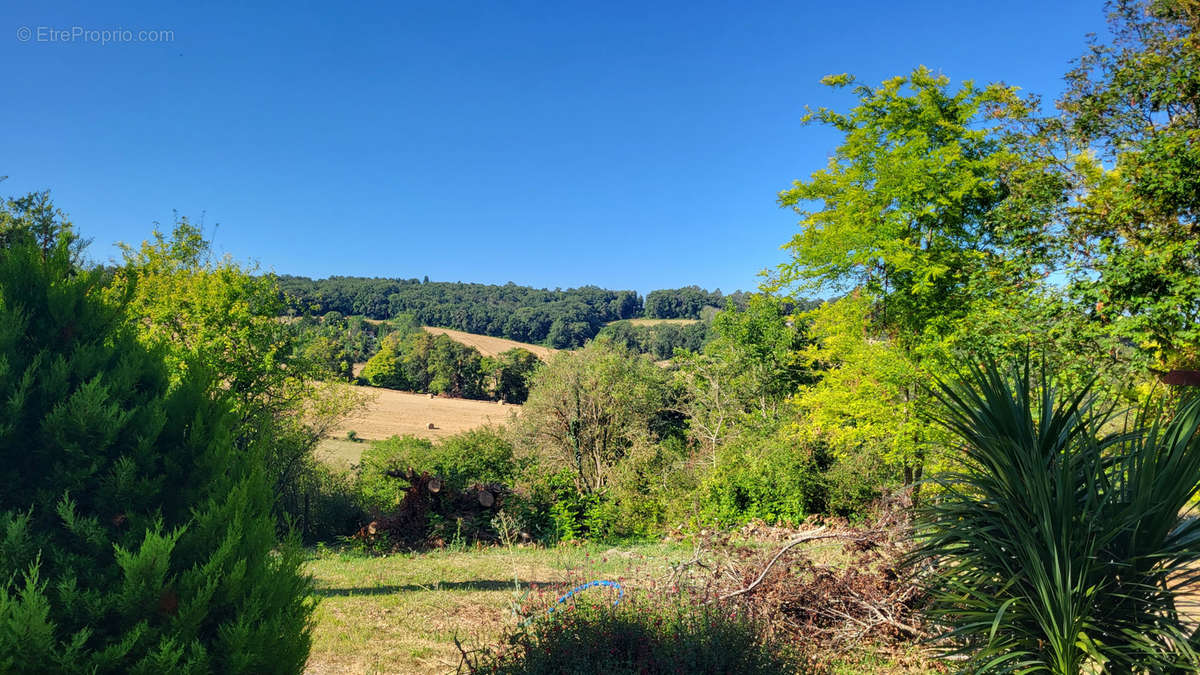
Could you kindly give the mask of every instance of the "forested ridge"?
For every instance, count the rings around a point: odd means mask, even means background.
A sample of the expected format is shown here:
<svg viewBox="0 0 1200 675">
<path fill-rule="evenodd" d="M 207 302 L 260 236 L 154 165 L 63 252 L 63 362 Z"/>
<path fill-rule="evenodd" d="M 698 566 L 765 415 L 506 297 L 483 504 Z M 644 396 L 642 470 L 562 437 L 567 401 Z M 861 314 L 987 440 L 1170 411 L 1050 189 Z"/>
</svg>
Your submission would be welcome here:
<svg viewBox="0 0 1200 675">
<path fill-rule="evenodd" d="M 333 310 L 345 316 L 361 315 L 378 321 L 409 314 L 421 325 L 436 326 L 558 348 L 576 348 L 597 335 L 606 323 L 631 318 L 699 319 L 705 307 L 724 308 L 728 301 L 744 307 L 746 295 L 739 291 L 725 297 L 720 290 L 708 291 L 695 286 L 651 291 L 644 299 L 636 291 L 603 289 L 592 285 L 568 289 L 540 289 L 508 283 L 501 285 L 409 279 L 336 276 L 315 280 L 301 276 L 281 275 L 278 282 L 288 310 L 297 315 L 322 315 Z"/>
</svg>

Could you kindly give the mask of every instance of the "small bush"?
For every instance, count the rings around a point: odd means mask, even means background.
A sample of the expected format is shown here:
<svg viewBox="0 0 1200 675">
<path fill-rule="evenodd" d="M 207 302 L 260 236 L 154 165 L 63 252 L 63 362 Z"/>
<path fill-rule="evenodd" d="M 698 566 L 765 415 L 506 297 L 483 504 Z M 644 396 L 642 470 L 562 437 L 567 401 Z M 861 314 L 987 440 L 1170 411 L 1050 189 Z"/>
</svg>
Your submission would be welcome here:
<svg viewBox="0 0 1200 675">
<path fill-rule="evenodd" d="M 572 674 L 594 673 L 654 675 L 660 673 L 707 673 L 772 674 L 797 672 L 798 668 L 786 649 L 768 639 L 760 625 L 745 616 L 736 606 L 701 603 L 686 595 L 662 597 L 628 596 L 619 605 L 589 602 L 562 606 L 552 614 L 542 614 L 524 630 L 515 632 L 503 646 L 485 651 L 474 663 L 468 663 L 471 673 Z"/>
<path fill-rule="evenodd" d="M 480 484 L 497 484 L 511 488 L 520 469 L 529 463 L 514 459 L 512 445 L 494 428 L 481 428 L 455 435 L 437 443 L 411 436 L 397 437 L 374 443 L 364 452 L 359 466 L 355 491 L 357 506 L 374 519 L 389 519 L 395 517 L 404 495 L 410 488 L 409 482 L 388 475 L 388 471 L 413 469 L 419 474 L 427 473 L 443 480 L 441 494 L 446 500 L 419 516 L 407 515 L 405 530 L 423 533 L 417 539 L 428 542 L 481 539 L 489 540 L 500 535 L 490 525 L 495 513 L 465 511 L 454 503 L 455 496 Z M 530 518 L 529 508 L 520 495 L 511 495 L 499 490 L 504 499 L 503 506 L 514 521 L 524 523 Z"/>
<path fill-rule="evenodd" d="M 434 447 L 431 441 L 411 436 L 395 436 L 384 441 L 373 442 L 362 454 L 358 468 L 356 493 L 359 506 L 369 513 L 375 515 L 386 512 L 398 505 L 402 494 L 402 485 L 386 474 L 390 469 L 420 468 L 428 465 Z"/>
<path fill-rule="evenodd" d="M 354 531 L 365 522 L 367 514 L 361 505 L 353 477 L 344 471 L 329 467 L 315 458 L 310 457 L 303 459 L 303 465 L 298 471 L 285 496 L 289 502 L 284 505 L 292 516 L 292 525 L 302 536 L 305 543 L 331 541 Z"/>
<path fill-rule="evenodd" d="M 475 483 L 498 483 L 510 486 L 519 468 L 514 458 L 513 445 L 495 428 L 480 428 L 467 431 L 447 438 L 437 446 L 428 471 L 444 478 L 451 487 L 462 488 Z"/>
<path fill-rule="evenodd" d="M 704 517 L 723 526 L 739 525 L 750 520 L 759 519 L 771 524 L 799 524 L 808 514 L 825 512 L 828 497 L 827 482 L 823 472 L 830 467 L 830 459 L 822 447 L 806 445 L 778 431 L 765 435 L 747 436 L 718 449 L 716 465 L 702 482 L 699 499 Z"/>
</svg>

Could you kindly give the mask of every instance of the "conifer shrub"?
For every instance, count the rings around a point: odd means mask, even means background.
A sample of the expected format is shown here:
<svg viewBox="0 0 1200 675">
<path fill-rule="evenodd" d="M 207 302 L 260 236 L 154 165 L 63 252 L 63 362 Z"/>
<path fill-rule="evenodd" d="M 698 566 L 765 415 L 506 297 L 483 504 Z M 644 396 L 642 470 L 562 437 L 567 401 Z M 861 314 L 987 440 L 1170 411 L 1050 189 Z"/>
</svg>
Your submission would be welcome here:
<svg viewBox="0 0 1200 675">
<path fill-rule="evenodd" d="M 55 247 L 39 248 L 18 240 L 0 251 L 0 486 L 0 672 L 183 673 L 295 673 L 303 670 L 310 642 L 311 580 L 301 572 L 301 555 L 294 543 L 279 543 L 272 511 L 273 494 L 262 464 L 268 442 L 234 443 L 228 393 L 195 366 L 172 378 L 161 355 L 140 346 L 119 305 L 100 297 L 101 274 L 73 265 L 66 236 Z"/>
</svg>

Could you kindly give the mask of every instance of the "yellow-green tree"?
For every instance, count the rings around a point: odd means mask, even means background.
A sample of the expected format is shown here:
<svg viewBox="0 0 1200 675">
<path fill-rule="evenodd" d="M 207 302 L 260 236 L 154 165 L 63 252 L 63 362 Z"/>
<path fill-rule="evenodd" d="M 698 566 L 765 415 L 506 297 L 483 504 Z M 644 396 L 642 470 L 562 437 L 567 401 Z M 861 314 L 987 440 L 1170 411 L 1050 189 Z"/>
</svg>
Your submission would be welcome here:
<svg viewBox="0 0 1200 675">
<path fill-rule="evenodd" d="M 275 276 L 242 267 L 230 258 L 216 258 L 200 230 L 181 217 L 169 236 L 157 231 L 138 247 L 125 246 L 125 262 L 118 268 L 106 293 L 126 303 L 128 320 L 146 347 L 164 350 L 172 377 L 181 379 L 194 369 L 212 373 L 237 415 L 235 441 L 243 447 L 268 434 L 273 440 L 265 462 L 283 513 L 302 517 L 303 496 L 298 493 L 297 477 L 313 468 L 315 446 L 342 418 L 364 404 L 363 398 L 342 384 L 326 380 L 328 372 L 296 349 L 294 337 L 280 318 L 283 306 Z"/>
<path fill-rule="evenodd" d="M 983 273 L 1003 267 L 1008 290 L 1036 282 L 1051 259 L 1041 246 L 1048 223 L 1041 203 L 1060 194 L 1042 185 L 1019 141 L 1005 126 L 1028 115 L 1028 107 L 1010 87 L 977 87 L 969 81 L 953 89 L 948 78 L 921 67 L 905 77 L 895 77 L 876 88 L 854 86 L 858 102 L 846 113 L 824 108 L 809 113 L 807 121 L 830 125 L 845 135 L 827 166 L 779 194 L 779 203 L 801 214 L 800 230 L 784 247 L 792 256 L 772 276 L 770 287 L 842 297 L 811 312 L 813 344 L 805 353 L 822 372 L 821 382 L 802 391 L 797 401 L 815 432 L 822 434 L 843 457 L 864 452 L 880 454 L 897 468 L 906 485 L 920 479 L 930 439 L 919 417 L 923 403 L 922 383 L 940 367 L 949 337 L 965 323 L 978 297 L 1003 291 L 998 282 L 981 288 L 981 282 L 1001 278 Z M 852 76 L 828 76 L 824 82 L 836 89 L 853 85 Z"/>
</svg>

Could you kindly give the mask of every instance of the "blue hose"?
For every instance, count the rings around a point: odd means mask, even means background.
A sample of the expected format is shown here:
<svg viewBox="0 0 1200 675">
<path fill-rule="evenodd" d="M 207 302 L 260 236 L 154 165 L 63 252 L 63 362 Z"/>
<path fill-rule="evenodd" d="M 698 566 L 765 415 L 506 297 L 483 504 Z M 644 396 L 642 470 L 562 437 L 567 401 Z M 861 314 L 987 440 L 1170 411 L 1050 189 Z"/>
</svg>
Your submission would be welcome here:
<svg viewBox="0 0 1200 675">
<path fill-rule="evenodd" d="M 559 598 L 555 604 L 561 604 L 577 593 L 592 587 L 601 586 L 608 586 L 617 589 L 618 593 L 617 598 L 612 602 L 613 606 L 618 605 L 622 598 L 624 593 L 623 588 L 619 583 L 608 580 L 594 580 L 578 586 L 574 588 Z M 556 607 L 552 606 L 547 609 L 546 614 L 548 615 L 554 612 Z M 522 626 L 527 625 L 533 620 L 533 616 L 521 623 Z"/>
</svg>

